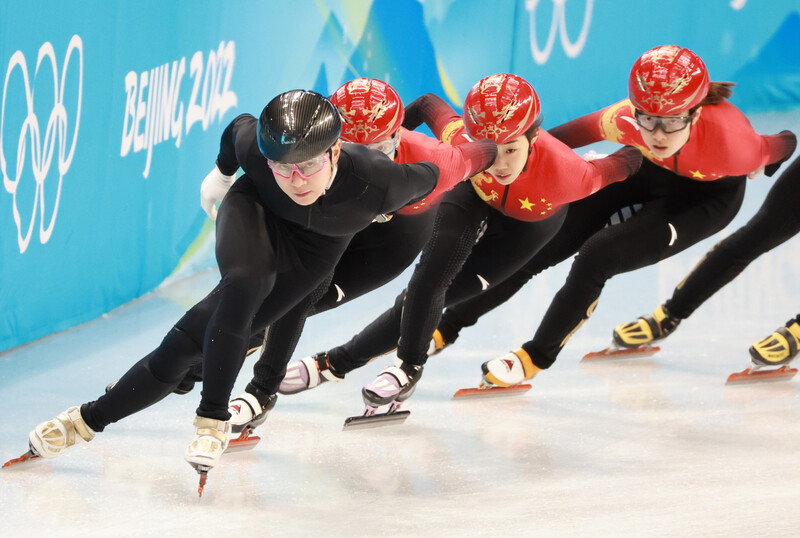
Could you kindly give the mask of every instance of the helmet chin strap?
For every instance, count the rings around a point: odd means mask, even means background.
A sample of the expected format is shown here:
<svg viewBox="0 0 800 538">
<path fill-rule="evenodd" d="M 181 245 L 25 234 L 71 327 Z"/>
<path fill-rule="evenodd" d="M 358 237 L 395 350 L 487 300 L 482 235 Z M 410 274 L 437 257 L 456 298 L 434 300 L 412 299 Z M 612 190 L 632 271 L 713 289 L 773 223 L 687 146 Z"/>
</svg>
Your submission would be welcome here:
<svg viewBox="0 0 800 538">
<path fill-rule="evenodd" d="M 337 173 L 338 167 L 338 166 L 335 162 L 332 166 L 331 177 L 330 181 L 328 183 L 325 188 L 325 192 L 327 192 L 330 187 L 331 187 Z"/>
<path fill-rule="evenodd" d="M 524 166 L 522 170 L 522 172 L 526 172 L 527 170 L 531 152 L 532 152 L 533 142 L 529 142 L 529 146 L 528 155 Z"/>
</svg>

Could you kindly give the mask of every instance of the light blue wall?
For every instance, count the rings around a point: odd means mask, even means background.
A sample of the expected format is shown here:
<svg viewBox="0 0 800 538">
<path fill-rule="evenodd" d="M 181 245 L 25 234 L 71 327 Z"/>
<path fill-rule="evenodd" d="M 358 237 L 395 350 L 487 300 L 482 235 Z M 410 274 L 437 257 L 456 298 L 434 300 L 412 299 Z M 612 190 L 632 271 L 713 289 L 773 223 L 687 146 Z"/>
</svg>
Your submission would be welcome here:
<svg viewBox="0 0 800 538">
<path fill-rule="evenodd" d="M 747 112 L 800 108 L 800 17 L 796 0 L 770 0 L 768 10 L 754 0 L 661 3 L 662 9 L 642 9 L 651 3 L 580 0 L 552 1 L 415 0 L 254 2 L 207 1 L 41 1 L 0 4 L 0 67 L 4 67 L 0 146 L 0 351 L 96 317 L 153 289 L 174 271 L 193 243 L 211 230 L 199 205 L 199 183 L 214 164 L 221 131 L 234 116 L 245 111 L 256 115 L 273 95 L 292 88 L 310 88 L 328 94 L 348 78 L 367 76 L 382 78 L 394 85 L 407 102 L 423 92 L 434 91 L 457 105 L 474 82 L 492 72 L 511 71 L 530 79 L 541 96 L 547 127 L 624 98 L 628 69 L 637 56 L 650 47 L 671 42 L 692 48 L 705 59 L 713 79 L 739 82 L 733 101 Z"/>
</svg>

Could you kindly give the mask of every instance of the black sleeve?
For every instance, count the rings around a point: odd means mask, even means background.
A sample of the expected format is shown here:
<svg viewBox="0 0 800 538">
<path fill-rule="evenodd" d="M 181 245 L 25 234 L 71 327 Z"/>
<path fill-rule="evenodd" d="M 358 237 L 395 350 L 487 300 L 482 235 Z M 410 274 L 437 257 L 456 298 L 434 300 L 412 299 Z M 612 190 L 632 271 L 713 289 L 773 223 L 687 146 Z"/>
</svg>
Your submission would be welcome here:
<svg viewBox="0 0 800 538">
<path fill-rule="evenodd" d="M 398 170 L 389 185 L 385 201 L 385 206 L 381 213 L 391 213 L 421 200 L 431 193 L 436 186 L 439 176 L 439 169 L 434 163 L 423 161 L 417 163 L 397 164 Z"/>
</svg>

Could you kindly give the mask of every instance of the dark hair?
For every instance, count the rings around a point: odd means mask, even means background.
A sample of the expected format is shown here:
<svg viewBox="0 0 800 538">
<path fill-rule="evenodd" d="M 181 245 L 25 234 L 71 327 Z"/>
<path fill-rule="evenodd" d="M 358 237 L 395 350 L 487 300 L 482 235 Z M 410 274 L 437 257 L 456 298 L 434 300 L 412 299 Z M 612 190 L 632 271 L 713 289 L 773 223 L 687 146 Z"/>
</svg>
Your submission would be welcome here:
<svg viewBox="0 0 800 538">
<path fill-rule="evenodd" d="M 532 125 L 524 133 L 524 135 L 530 144 L 532 140 L 538 133 L 543 120 L 543 115 L 540 114 L 536 119 Z"/>
<path fill-rule="evenodd" d="M 710 84 L 709 90 L 705 98 L 698 106 L 711 105 L 719 104 L 724 99 L 729 99 L 734 91 L 732 89 L 736 84 L 732 82 L 712 82 Z"/>
</svg>

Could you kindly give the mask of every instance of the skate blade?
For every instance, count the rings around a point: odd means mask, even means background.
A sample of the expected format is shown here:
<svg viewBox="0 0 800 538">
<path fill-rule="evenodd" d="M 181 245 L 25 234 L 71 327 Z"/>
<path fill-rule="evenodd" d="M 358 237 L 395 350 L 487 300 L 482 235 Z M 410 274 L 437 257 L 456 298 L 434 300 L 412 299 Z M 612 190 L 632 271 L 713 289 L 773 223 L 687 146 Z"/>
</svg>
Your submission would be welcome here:
<svg viewBox="0 0 800 538">
<path fill-rule="evenodd" d="M 660 351 L 660 347 L 647 345 L 636 348 L 613 348 L 609 347 L 597 352 L 588 352 L 581 360 L 602 360 L 625 359 L 644 357 L 648 357 L 653 355 Z"/>
<path fill-rule="evenodd" d="M 34 460 L 40 459 L 39 455 L 32 452 L 33 451 L 29 451 L 19 457 L 12 459 L 6 462 L 2 466 L 2 468 L 6 468 L 15 465 L 23 463 L 30 462 Z"/>
<path fill-rule="evenodd" d="M 522 395 L 532 388 L 530 384 L 521 384 L 507 387 L 494 386 L 486 388 L 466 388 L 457 390 L 452 397 L 453 400 L 462 399 L 496 397 L 504 397 Z"/>
<path fill-rule="evenodd" d="M 730 374 L 726 381 L 726 385 L 730 385 L 754 383 L 766 382 L 789 381 L 797 374 L 798 370 L 787 366 L 782 366 L 776 369 L 762 370 L 754 370 L 750 367 L 740 372 Z"/>
<path fill-rule="evenodd" d="M 208 472 L 212 467 L 206 465 L 191 463 L 190 464 L 196 471 L 200 475 L 198 487 L 198 494 L 201 499 L 202 497 L 207 480 L 207 476 Z"/>
<path fill-rule="evenodd" d="M 256 436 L 243 432 L 240 436 L 235 439 L 230 440 L 228 446 L 225 451 L 224 454 L 234 453 L 253 449 L 261 440 L 260 436 Z"/>
<path fill-rule="evenodd" d="M 411 412 L 407 410 L 388 413 L 375 414 L 368 416 L 353 416 L 346 419 L 343 425 L 343 431 L 347 430 L 368 429 L 390 425 L 398 425 L 403 423 Z"/>
</svg>

